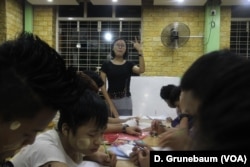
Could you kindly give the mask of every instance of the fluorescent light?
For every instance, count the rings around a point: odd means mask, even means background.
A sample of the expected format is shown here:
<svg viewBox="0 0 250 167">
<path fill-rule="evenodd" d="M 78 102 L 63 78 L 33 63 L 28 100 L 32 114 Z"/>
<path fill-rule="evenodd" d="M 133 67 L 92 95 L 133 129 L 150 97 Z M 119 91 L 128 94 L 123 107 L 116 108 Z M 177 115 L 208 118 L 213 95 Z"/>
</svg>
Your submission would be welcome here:
<svg viewBox="0 0 250 167">
<path fill-rule="evenodd" d="M 119 0 L 112 0 L 112 2 L 117 2 Z"/>
<path fill-rule="evenodd" d="M 53 0 L 46 0 L 49 2 L 53 2 Z"/>
</svg>

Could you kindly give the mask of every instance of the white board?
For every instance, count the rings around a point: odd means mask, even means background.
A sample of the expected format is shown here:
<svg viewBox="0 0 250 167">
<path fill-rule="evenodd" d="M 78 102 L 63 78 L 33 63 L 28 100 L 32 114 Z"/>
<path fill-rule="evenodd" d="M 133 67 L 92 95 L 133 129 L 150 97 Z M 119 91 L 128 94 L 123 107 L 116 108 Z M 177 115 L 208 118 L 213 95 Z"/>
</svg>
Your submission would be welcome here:
<svg viewBox="0 0 250 167">
<path fill-rule="evenodd" d="M 145 115 L 160 117 L 164 116 L 166 119 L 166 117 L 170 117 L 175 118 L 177 114 L 176 113 L 176 109 L 170 108 L 166 103 L 160 96 L 160 91 L 161 87 L 170 84 L 179 85 L 180 79 L 179 77 L 173 77 L 153 76 L 139 76 L 135 77 L 131 77 L 131 81 L 130 88 L 133 106 L 133 116 L 147 116 Z"/>
</svg>

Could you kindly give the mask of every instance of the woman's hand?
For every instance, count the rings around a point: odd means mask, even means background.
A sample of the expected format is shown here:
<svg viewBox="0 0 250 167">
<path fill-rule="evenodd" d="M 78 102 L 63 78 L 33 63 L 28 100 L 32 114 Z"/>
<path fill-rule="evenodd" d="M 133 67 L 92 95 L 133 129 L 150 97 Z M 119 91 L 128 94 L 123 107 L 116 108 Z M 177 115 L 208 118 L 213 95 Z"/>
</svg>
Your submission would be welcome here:
<svg viewBox="0 0 250 167">
<path fill-rule="evenodd" d="M 135 41 L 131 41 L 131 43 L 132 43 L 134 48 L 137 50 L 138 54 L 142 54 L 142 47 L 140 43 L 138 42 L 137 37 L 135 37 Z"/>
<path fill-rule="evenodd" d="M 132 127 L 127 127 L 126 129 L 126 133 L 131 135 L 140 136 L 142 132 L 142 131 L 139 127 L 135 126 L 130 126 Z"/>
<path fill-rule="evenodd" d="M 184 128 L 168 128 L 168 130 L 159 136 L 159 146 L 164 147 L 168 147 L 174 150 L 185 150 L 189 147 L 188 146 L 190 139 L 188 135 L 188 129 Z"/>
<path fill-rule="evenodd" d="M 115 167 L 117 162 L 117 159 L 115 154 L 111 152 L 108 153 L 108 154 L 101 152 L 97 152 L 96 155 L 96 162 L 97 162 L 104 166 Z"/>
<path fill-rule="evenodd" d="M 166 125 L 163 124 L 161 120 L 152 120 L 151 125 L 151 129 L 150 133 L 152 136 L 156 136 L 165 132 L 166 132 Z"/>
<path fill-rule="evenodd" d="M 138 154 L 139 166 L 142 167 L 149 167 L 150 165 L 150 150 L 148 148 L 144 148 L 144 149 L 139 151 Z"/>
<path fill-rule="evenodd" d="M 115 106 L 114 105 L 110 105 L 110 111 L 112 115 L 116 118 L 119 118 L 119 115 Z"/>
<path fill-rule="evenodd" d="M 150 150 L 152 150 L 151 147 L 148 146 L 144 144 L 140 143 L 141 144 L 138 144 L 133 148 L 131 154 L 130 152 L 130 156 L 129 156 L 131 161 L 137 166 L 144 167 L 149 167 L 150 163 L 149 161 L 150 159 Z"/>
</svg>

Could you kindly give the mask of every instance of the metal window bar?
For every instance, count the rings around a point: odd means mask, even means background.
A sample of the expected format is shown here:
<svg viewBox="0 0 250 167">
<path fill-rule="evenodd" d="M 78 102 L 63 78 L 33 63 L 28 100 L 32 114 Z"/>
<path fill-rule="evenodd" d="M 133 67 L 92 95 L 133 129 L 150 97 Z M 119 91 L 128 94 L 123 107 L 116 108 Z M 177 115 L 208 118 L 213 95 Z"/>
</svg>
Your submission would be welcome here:
<svg viewBox="0 0 250 167">
<path fill-rule="evenodd" d="M 108 31 L 112 32 L 113 36 L 113 40 L 119 37 L 123 37 L 129 41 L 134 41 L 135 37 L 140 38 L 141 21 L 118 21 L 120 20 L 115 21 L 111 20 L 99 21 L 95 20 L 93 21 L 75 20 L 71 21 L 65 20 L 59 20 L 59 26 L 58 49 L 61 54 L 65 60 L 67 66 L 71 66 L 80 70 L 86 69 L 91 70 L 98 70 L 103 62 L 104 61 L 110 58 L 111 46 L 111 42 L 106 41 L 104 38 L 104 34 Z M 135 51 L 130 43 L 128 48 L 129 55 L 128 59 L 138 64 L 139 60 L 136 50 Z"/>
<path fill-rule="evenodd" d="M 249 44 L 250 38 L 249 27 L 250 21 L 245 19 L 233 19 L 231 22 L 231 28 L 230 43 L 230 47 L 231 51 L 235 52 L 236 53 L 241 56 L 246 57 L 246 59 L 249 59 L 250 47 L 250 42 Z"/>
</svg>

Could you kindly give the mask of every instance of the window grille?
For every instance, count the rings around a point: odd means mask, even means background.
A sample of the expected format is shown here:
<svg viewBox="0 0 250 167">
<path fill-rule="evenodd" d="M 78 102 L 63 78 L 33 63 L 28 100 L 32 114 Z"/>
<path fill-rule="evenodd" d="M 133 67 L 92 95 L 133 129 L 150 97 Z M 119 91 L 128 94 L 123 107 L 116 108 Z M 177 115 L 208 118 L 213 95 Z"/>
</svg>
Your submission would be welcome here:
<svg viewBox="0 0 250 167">
<path fill-rule="evenodd" d="M 73 7 L 78 9 L 81 14 L 75 16 L 74 11 L 70 9 L 65 12 L 65 6 L 59 6 L 58 21 L 57 49 L 62 56 L 65 60 L 67 66 L 71 66 L 79 70 L 90 70 L 99 71 L 100 68 L 103 62 L 111 58 L 110 56 L 111 50 L 111 45 L 112 41 L 116 39 L 121 37 L 128 41 L 135 41 L 135 36 L 140 42 L 141 32 L 140 34 L 141 24 L 141 6 L 121 6 L 123 7 L 115 6 L 99 6 L 93 5 L 88 1 L 84 1 L 78 5 L 80 6 Z M 128 50 L 128 60 L 132 61 L 137 64 L 139 64 L 139 59 L 136 51 L 133 47 L 132 43 L 129 42 L 127 50 Z M 112 37 L 110 41 L 105 40 L 105 34 L 108 32 L 112 33 Z M 133 13 L 135 16 L 128 15 L 128 13 Z M 118 12 L 117 8 L 123 12 Z M 109 14 L 104 15 L 103 12 L 107 13 Z M 71 17 L 70 19 L 67 17 Z"/>
<path fill-rule="evenodd" d="M 231 51 L 232 51 L 237 54 L 241 56 L 243 56 L 247 58 L 248 59 L 250 55 L 249 56 L 250 50 L 250 38 L 249 27 L 250 21 L 248 21 L 244 19 L 233 19 L 231 22 L 231 28 L 230 43 L 230 47 Z"/>
</svg>

